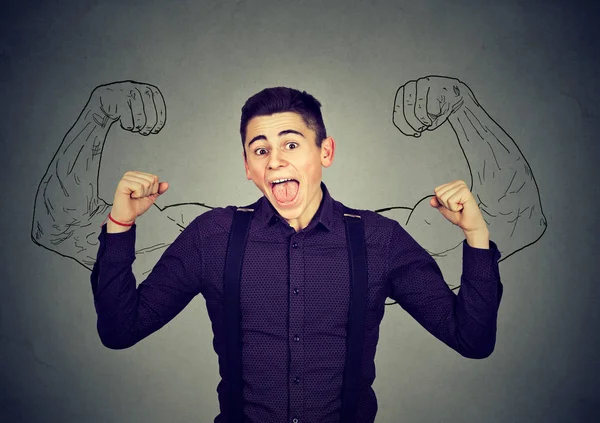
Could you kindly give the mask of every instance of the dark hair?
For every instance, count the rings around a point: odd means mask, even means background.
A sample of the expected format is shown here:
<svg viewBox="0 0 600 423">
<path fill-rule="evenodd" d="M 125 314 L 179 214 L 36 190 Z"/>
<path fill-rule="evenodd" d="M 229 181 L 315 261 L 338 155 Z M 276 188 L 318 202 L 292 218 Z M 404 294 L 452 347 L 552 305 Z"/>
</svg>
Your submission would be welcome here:
<svg viewBox="0 0 600 423">
<path fill-rule="evenodd" d="M 266 88 L 248 99 L 242 108 L 240 127 L 240 133 L 243 147 L 245 142 L 246 131 L 248 123 L 252 118 L 260 116 L 269 116 L 276 113 L 293 112 L 299 114 L 303 119 L 307 126 L 316 133 L 316 141 L 317 147 L 321 147 L 322 141 L 327 137 L 326 130 L 320 110 L 321 106 L 320 102 L 307 92 L 285 87 Z"/>
</svg>

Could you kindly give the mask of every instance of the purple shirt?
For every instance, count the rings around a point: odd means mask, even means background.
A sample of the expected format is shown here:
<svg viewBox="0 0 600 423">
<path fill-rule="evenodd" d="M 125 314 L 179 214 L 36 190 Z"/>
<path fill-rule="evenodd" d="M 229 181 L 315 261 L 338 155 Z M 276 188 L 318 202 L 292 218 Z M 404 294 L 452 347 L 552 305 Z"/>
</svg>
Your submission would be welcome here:
<svg viewBox="0 0 600 423">
<path fill-rule="evenodd" d="M 349 268 L 342 204 L 332 199 L 323 183 L 323 198 L 319 209 L 307 227 L 297 232 L 280 216 L 264 196 L 259 200 L 251 226 L 242 268 L 241 295 L 243 382 L 244 414 L 249 422 L 331 423 L 340 421 L 341 391 L 346 349 L 346 333 L 349 304 Z M 429 332 L 465 357 L 483 358 L 491 354 L 495 346 L 497 314 L 502 292 L 498 266 L 499 250 L 491 240 L 489 249 L 472 248 L 464 240 L 461 286 L 458 296 L 448 287 L 435 260 L 395 221 L 370 211 L 359 211 L 365 225 L 368 268 L 368 292 L 362 372 L 362 383 L 357 415 L 359 423 L 374 422 L 378 404 L 372 386 L 375 376 L 374 359 L 387 296 L 394 299 Z M 97 260 L 91 277 L 100 338 L 106 347 L 116 349 L 130 347 L 169 322 L 200 292 L 205 298 L 214 336 L 213 345 L 218 357 L 221 380 L 217 388 L 221 412 L 213 421 L 224 423 L 227 416 L 226 399 L 227 387 L 225 353 L 223 293 L 223 274 L 229 230 L 235 207 L 212 209 L 195 218 L 166 250 L 147 278 L 137 288 L 131 266 L 135 258 L 135 225 L 125 233 L 107 234 L 103 225 Z"/>
</svg>

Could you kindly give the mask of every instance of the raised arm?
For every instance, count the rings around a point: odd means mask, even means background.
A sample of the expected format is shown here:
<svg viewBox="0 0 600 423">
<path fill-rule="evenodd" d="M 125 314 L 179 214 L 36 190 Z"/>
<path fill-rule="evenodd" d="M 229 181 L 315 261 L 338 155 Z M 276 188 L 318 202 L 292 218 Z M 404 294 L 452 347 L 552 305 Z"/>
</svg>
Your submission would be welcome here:
<svg viewBox="0 0 600 423">
<path fill-rule="evenodd" d="M 470 173 L 469 189 L 477 200 L 489 229 L 491 238 L 496 242 L 502 254 L 502 260 L 537 241 L 545 231 L 547 224 L 542 210 L 539 191 L 531 170 L 521 151 L 509 135 L 483 109 L 468 86 L 457 79 L 438 76 L 432 76 L 409 82 L 399 88 L 396 94 L 393 116 L 394 125 L 405 135 L 420 137 L 425 130 L 433 131 L 447 120 L 454 131 L 468 164 Z M 400 222 L 438 262 L 453 257 L 452 251 L 457 251 L 464 238 L 460 232 L 446 223 L 444 218 L 430 205 L 431 195 L 423 198 L 413 208 L 389 208 L 380 211 L 392 215 L 402 213 Z"/>
<path fill-rule="evenodd" d="M 96 262 L 92 270 L 91 283 L 98 318 L 97 325 L 99 336 L 105 346 L 116 349 L 128 348 L 163 326 L 178 314 L 201 290 L 202 256 L 197 224 L 187 226 L 166 249 L 150 272 L 142 278 L 135 278 L 133 271 L 133 264 L 137 257 L 134 253 L 136 241 L 135 221 L 149 210 L 153 210 L 156 199 L 168 189 L 168 183 L 159 181 L 158 176 L 144 172 L 130 171 L 125 174 L 118 184 L 108 221 L 99 236 L 100 244 Z M 144 279 L 138 286 L 137 281 Z"/>
<path fill-rule="evenodd" d="M 122 81 L 99 86 L 94 89 L 76 121 L 67 133 L 51 161 L 40 183 L 36 194 L 31 235 L 33 242 L 65 257 L 69 257 L 91 270 L 96 259 L 101 222 L 105 220 L 111 205 L 98 196 L 98 182 L 102 153 L 109 130 L 118 121 L 122 129 L 145 135 L 157 134 L 166 123 L 166 108 L 163 96 L 157 87 L 132 81 Z M 162 209 L 155 205 L 144 216 L 144 228 L 138 236 L 136 253 L 139 259 L 136 264 L 141 272 L 147 272 L 165 249 L 183 229 L 191 218 L 182 218 L 180 209 L 196 208 L 199 214 L 208 209 L 190 205 Z"/>
</svg>

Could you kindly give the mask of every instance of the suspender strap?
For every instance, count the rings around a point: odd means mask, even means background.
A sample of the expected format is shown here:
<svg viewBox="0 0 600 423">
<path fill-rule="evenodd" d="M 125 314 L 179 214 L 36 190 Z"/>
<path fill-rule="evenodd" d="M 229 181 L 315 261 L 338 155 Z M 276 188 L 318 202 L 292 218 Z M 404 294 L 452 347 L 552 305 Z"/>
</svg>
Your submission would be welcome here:
<svg viewBox="0 0 600 423">
<path fill-rule="evenodd" d="M 362 220 L 356 212 L 346 208 L 344 215 L 349 256 L 351 282 L 350 287 L 350 302 L 346 343 L 346 356 L 342 392 L 342 400 L 341 423 L 355 423 L 361 384 L 363 346 L 368 282 L 366 247 Z"/>
<path fill-rule="evenodd" d="M 243 423 L 243 391 L 242 368 L 242 356 L 241 351 L 242 347 L 240 299 L 240 285 L 242 265 L 249 229 L 253 214 L 253 209 L 247 208 L 238 208 L 234 214 L 232 225 L 229 236 L 224 273 L 224 299 L 227 373 L 228 386 L 227 401 L 228 423 Z"/>
<path fill-rule="evenodd" d="M 346 208 L 344 214 L 350 269 L 350 302 L 346 346 L 346 356 L 343 380 L 341 423 L 355 423 L 361 384 L 361 375 L 367 292 L 367 260 L 363 225 L 360 216 L 350 209 Z M 229 236 L 224 275 L 224 303 L 226 334 L 226 352 L 228 387 L 227 397 L 228 423 L 243 423 L 243 397 L 240 292 L 240 285 L 242 265 L 249 229 L 253 214 L 253 208 L 237 208 L 234 216 Z"/>
</svg>

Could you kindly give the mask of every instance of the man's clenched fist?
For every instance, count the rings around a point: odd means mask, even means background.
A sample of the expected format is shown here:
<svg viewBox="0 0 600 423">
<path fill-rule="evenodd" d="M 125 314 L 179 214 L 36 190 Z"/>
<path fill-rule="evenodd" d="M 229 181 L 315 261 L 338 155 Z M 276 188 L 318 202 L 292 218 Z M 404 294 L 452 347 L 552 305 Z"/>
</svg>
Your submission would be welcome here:
<svg viewBox="0 0 600 423">
<path fill-rule="evenodd" d="M 489 248 L 489 231 L 480 209 L 474 197 L 464 181 L 456 180 L 439 186 L 434 189 L 435 194 L 430 200 L 430 205 L 435 208 L 449 221 L 462 229 L 469 245 L 478 248 Z"/>
<path fill-rule="evenodd" d="M 122 128 L 129 131 L 138 132 L 143 135 L 156 134 L 163 128 L 166 122 L 166 108 L 163 96 L 159 89 L 154 85 L 129 81 L 122 81 L 96 87 L 92 93 L 89 103 L 91 107 L 94 121 L 100 126 L 105 127 L 119 120 Z"/>
<path fill-rule="evenodd" d="M 136 171 L 127 171 L 118 184 L 115 194 L 112 209 L 110 214 L 113 219 L 119 222 L 128 224 L 134 222 L 136 218 L 145 213 L 155 202 L 159 195 L 163 194 L 168 188 L 168 182 L 160 182 L 158 176 L 152 174 Z M 109 220 L 107 222 L 107 232 L 111 233 L 116 232 L 123 232 L 129 229 L 129 227 L 119 225 Z"/>
</svg>

